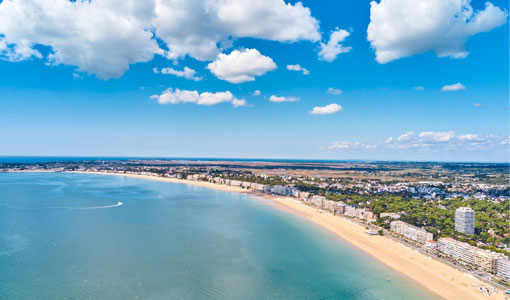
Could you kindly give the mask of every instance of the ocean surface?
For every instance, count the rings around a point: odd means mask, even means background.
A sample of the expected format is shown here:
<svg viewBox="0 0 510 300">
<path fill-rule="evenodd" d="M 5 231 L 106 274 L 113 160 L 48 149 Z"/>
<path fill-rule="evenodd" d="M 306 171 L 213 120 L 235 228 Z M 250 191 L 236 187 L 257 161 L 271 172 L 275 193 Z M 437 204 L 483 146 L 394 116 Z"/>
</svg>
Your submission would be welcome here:
<svg viewBox="0 0 510 300">
<path fill-rule="evenodd" d="M 249 299 L 329 299 L 428 300 L 437 299 L 420 286 L 383 265 L 326 230 L 298 216 L 275 207 L 267 200 L 248 195 L 214 190 L 193 186 L 117 176 L 81 174 L 47 173 L 0 173 L 0 299 Z"/>
</svg>

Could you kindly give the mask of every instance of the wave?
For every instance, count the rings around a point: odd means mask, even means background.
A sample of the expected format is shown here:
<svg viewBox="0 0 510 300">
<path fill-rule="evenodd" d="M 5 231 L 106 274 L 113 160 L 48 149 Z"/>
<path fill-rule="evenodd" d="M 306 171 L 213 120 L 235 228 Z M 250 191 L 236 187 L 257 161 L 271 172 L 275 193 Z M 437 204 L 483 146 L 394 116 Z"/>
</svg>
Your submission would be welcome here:
<svg viewBox="0 0 510 300">
<path fill-rule="evenodd" d="M 104 206 L 84 207 L 17 207 L 9 205 L 1 204 L 0 205 L 1 206 L 11 209 L 30 210 L 35 210 L 56 209 L 77 210 L 82 210 L 101 209 L 118 207 L 123 205 L 123 202 L 118 201 L 117 204 Z"/>
</svg>

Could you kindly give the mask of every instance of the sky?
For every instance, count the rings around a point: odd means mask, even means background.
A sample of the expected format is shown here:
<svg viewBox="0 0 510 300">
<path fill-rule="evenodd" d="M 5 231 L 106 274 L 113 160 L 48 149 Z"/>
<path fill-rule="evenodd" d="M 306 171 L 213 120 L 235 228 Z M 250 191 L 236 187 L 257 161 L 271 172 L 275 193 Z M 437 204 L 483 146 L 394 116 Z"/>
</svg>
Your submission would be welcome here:
<svg viewBox="0 0 510 300">
<path fill-rule="evenodd" d="M 88 1 L 46 0 L 0 0 L 0 156 L 104 156 L 189 157 L 370 160 L 465 161 L 509 162 L 509 44 L 508 1 L 429 0 L 323 1 L 243 0 L 146 0 L 94 0 Z"/>
</svg>

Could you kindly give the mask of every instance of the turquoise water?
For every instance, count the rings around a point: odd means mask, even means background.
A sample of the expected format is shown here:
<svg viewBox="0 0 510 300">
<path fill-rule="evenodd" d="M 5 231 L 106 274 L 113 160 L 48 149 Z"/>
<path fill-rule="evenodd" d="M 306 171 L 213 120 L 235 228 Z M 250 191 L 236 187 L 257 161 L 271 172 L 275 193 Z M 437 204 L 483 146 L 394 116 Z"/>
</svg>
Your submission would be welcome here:
<svg viewBox="0 0 510 300">
<path fill-rule="evenodd" d="M 327 231 L 299 217 L 274 207 L 266 200 L 249 196 L 186 185 L 115 176 L 80 174 L 4 173 L 0 175 L 0 299 L 313 299 L 437 299 L 419 286 L 396 273 Z"/>
</svg>

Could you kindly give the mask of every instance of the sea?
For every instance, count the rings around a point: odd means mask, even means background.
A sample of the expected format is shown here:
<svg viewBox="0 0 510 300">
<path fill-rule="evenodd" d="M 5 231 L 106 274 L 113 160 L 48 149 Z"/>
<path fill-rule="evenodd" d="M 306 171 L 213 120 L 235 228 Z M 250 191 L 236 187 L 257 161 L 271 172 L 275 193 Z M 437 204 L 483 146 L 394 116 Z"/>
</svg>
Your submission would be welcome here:
<svg viewBox="0 0 510 300">
<path fill-rule="evenodd" d="M 0 299 L 254 299 L 326 299 L 429 300 L 438 299 L 422 287 L 356 248 L 343 239 L 297 215 L 277 207 L 269 200 L 251 195 L 210 189 L 197 186 L 110 175 L 55 173 L 0 173 Z"/>
</svg>

